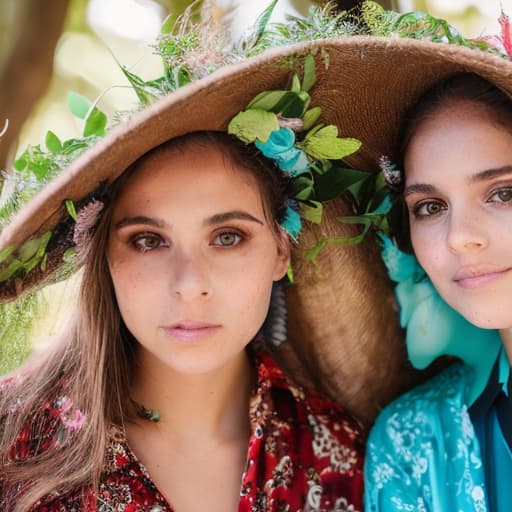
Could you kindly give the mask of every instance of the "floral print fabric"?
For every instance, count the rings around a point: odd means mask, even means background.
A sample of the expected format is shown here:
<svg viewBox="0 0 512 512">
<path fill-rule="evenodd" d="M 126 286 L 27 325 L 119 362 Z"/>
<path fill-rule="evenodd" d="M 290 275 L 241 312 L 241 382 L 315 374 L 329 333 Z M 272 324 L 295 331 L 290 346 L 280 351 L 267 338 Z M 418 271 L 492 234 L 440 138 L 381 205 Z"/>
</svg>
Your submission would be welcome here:
<svg viewBox="0 0 512 512">
<path fill-rule="evenodd" d="M 257 385 L 250 401 L 251 434 L 248 447 L 247 464 L 243 475 L 238 512 L 357 512 L 362 510 L 363 479 L 362 472 L 362 444 L 358 424 L 336 403 L 317 393 L 292 385 L 269 355 L 264 353 L 258 356 L 257 369 Z M 129 448 L 123 430 L 113 425 L 109 436 L 106 460 L 99 491 L 96 495 L 89 489 L 80 489 L 67 495 L 50 497 L 34 506 L 33 512 L 97 512 L 176 512 L 154 485 L 147 471 Z M 31 439 L 23 432 L 12 454 L 15 457 L 24 452 Z M 5 511 L 5 499 L 0 496 L 0 509 Z M 62 411 L 55 410 L 53 415 L 58 418 Z"/>
</svg>

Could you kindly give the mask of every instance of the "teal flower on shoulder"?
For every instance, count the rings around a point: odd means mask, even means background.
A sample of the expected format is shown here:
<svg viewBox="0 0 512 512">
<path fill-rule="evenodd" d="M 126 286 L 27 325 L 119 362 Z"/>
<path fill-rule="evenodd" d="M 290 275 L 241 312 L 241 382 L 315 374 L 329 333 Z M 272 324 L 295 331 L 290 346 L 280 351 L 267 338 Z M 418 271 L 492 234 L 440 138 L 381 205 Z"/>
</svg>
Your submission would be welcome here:
<svg viewBox="0 0 512 512">
<path fill-rule="evenodd" d="M 309 171 L 309 162 L 306 154 L 295 146 L 295 133 L 289 128 L 283 127 L 278 130 L 272 131 L 267 141 L 263 143 L 257 140 L 255 142 L 256 147 L 260 150 L 265 157 L 275 160 L 280 169 L 295 177 L 305 173 Z"/>
</svg>

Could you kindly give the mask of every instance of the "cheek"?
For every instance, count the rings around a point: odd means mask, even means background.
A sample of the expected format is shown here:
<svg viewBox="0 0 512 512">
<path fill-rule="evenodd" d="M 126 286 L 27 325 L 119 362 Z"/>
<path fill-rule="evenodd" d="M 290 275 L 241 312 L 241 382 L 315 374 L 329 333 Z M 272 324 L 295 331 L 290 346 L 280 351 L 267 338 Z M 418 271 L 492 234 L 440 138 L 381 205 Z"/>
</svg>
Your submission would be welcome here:
<svg viewBox="0 0 512 512">
<path fill-rule="evenodd" d="M 418 229 L 411 227 L 411 241 L 415 256 L 422 267 L 429 276 L 432 281 L 435 281 L 438 274 L 442 266 L 441 249 L 441 245 L 436 239 L 434 233 L 425 234 L 424 230 Z"/>
<path fill-rule="evenodd" d="M 150 287 L 145 287 L 144 284 L 147 280 L 139 268 L 135 268 L 129 262 L 122 259 L 117 259 L 109 264 L 109 268 L 113 285 L 118 305 L 124 320 L 127 315 L 136 315 L 148 302 L 150 295 L 148 292 Z"/>
<path fill-rule="evenodd" d="M 242 265 L 240 268 L 232 268 L 225 279 L 216 280 L 214 287 L 214 293 L 213 297 L 218 299 L 222 296 L 224 300 L 218 301 L 230 306 L 231 311 L 231 315 L 241 321 L 250 323 L 263 321 L 268 310 L 273 281 L 273 267 L 268 263 L 261 261 L 259 265 L 255 263 Z"/>
</svg>

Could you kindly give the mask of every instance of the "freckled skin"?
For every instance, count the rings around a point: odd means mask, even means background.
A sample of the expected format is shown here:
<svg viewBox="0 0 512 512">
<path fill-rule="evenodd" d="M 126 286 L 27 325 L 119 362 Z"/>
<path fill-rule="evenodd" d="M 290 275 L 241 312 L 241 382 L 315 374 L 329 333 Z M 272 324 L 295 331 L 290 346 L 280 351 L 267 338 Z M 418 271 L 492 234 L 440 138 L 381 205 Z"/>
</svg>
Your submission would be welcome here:
<svg viewBox="0 0 512 512">
<path fill-rule="evenodd" d="M 405 156 L 405 196 L 409 211 L 412 244 L 417 258 L 446 302 L 477 326 L 502 330 L 502 335 L 512 327 L 512 170 L 484 178 L 482 172 L 512 166 L 512 132 L 494 122 L 482 107 L 468 102 L 459 102 L 443 108 L 422 122 L 413 136 Z M 427 185 L 432 190 L 415 190 L 408 195 L 407 191 L 419 185 Z"/>
<path fill-rule="evenodd" d="M 207 373 L 228 365 L 239 364 L 245 347 L 258 331 L 266 315 L 273 281 L 283 277 L 289 261 L 289 247 L 284 238 L 279 243 L 266 218 L 259 189 L 255 180 L 247 171 L 234 169 L 216 148 L 199 148 L 194 152 L 174 152 L 150 158 L 127 182 L 114 209 L 108 251 L 108 261 L 121 314 L 128 328 L 140 344 L 146 372 L 165 370 L 185 374 Z M 163 329 L 178 322 L 201 322 L 214 326 L 208 334 L 197 339 L 182 341 Z M 233 211 L 246 213 L 260 222 L 238 218 L 211 224 L 207 222 L 212 216 Z M 143 222 L 116 228 L 119 221 L 136 216 L 159 220 L 159 227 Z"/>
</svg>

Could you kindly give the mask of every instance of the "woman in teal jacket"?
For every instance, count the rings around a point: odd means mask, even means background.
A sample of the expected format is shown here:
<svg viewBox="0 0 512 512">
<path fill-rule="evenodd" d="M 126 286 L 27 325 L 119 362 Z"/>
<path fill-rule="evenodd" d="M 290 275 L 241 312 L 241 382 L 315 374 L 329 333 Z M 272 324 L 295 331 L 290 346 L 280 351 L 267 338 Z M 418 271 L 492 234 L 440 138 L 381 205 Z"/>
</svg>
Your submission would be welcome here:
<svg viewBox="0 0 512 512">
<path fill-rule="evenodd" d="M 423 369 L 439 355 L 453 355 L 462 360 L 396 400 L 380 414 L 369 437 L 366 467 L 366 511 L 512 511 L 512 487 L 507 480 L 512 471 L 512 403 L 510 399 L 509 369 L 512 358 L 512 198 L 512 104 L 509 93 L 497 87 L 499 77 L 489 80 L 472 73 L 459 73 L 440 81 L 422 95 L 403 117 L 399 151 L 400 173 L 384 159 L 384 170 L 404 208 L 404 216 L 408 229 L 405 245 L 410 244 L 415 256 L 400 251 L 394 241 L 384 239 L 383 257 L 392 280 L 397 281 L 396 294 L 401 312 L 401 325 L 407 328 L 407 347 L 412 365 Z"/>
</svg>

